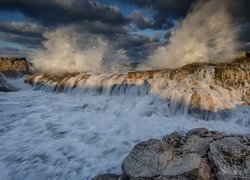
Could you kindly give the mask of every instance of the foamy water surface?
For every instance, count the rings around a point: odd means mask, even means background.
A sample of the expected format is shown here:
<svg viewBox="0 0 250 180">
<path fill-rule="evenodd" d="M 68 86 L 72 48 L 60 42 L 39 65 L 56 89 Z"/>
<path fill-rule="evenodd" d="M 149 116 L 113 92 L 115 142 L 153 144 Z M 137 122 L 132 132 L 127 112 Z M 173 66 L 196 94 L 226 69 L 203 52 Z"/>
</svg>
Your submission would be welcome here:
<svg viewBox="0 0 250 180">
<path fill-rule="evenodd" d="M 122 95 L 116 96 L 102 95 L 90 92 L 80 95 L 73 94 L 36 91 L 26 85 L 25 87 L 17 80 L 10 82 L 22 88 L 20 92 L 0 93 L 0 179 L 89 179 L 97 174 L 109 172 L 114 173 L 121 173 L 120 166 L 124 158 L 136 143 L 143 140 L 147 140 L 151 138 L 161 138 L 165 135 L 175 131 L 183 132 L 184 133 L 193 128 L 201 127 L 205 127 L 211 130 L 217 130 L 229 133 L 249 133 L 250 129 L 248 123 L 250 115 L 250 106 L 237 106 L 231 110 L 225 118 L 204 120 L 198 116 L 178 113 L 178 111 L 173 114 L 169 109 L 169 102 L 157 98 L 151 95 Z"/>
</svg>

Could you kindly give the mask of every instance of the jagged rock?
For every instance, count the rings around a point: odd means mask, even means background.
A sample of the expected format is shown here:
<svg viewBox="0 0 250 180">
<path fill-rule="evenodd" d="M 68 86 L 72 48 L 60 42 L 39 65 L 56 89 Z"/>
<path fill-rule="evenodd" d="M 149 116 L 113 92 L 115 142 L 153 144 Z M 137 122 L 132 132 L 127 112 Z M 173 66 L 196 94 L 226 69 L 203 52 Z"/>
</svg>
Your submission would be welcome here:
<svg viewBox="0 0 250 180">
<path fill-rule="evenodd" d="M 199 168 L 198 174 L 198 178 L 204 180 L 209 180 L 213 178 L 212 170 L 208 161 L 206 158 L 203 158 Z"/>
<path fill-rule="evenodd" d="M 132 179 L 134 178 L 130 178 L 125 174 L 120 175 L 108 173 L 106 174 L 98 175 L 92 178 L 92 180 L 134 180 Z M 133 179 L 136 180 L 140 180 L 136 178 L 137 179 Z M 144 180 L 146 180 L 145 178 Z"/>
<path fill-rule="evenodd" d="M 176 148 L 180 147 L 183 143 L 184 137 L 181 133 L 177 132 L 173 132 L 172 134 L 165 136 L 162 138 L 162 141 L 166 142 L 172 146 Z"/>
<path fill-rule="evenodd" d="M 128 176 L 133 177 L 151 177 L 156 176 L 161 174 L 161 173 L 165 168 L 167 164 L 173 157 L 173 148 L 166 143 L 159 140 L 151 139 L 151 140 L 137 144 L 132 150 L 128 156 L 127 156 L 123 162 L 122 167 L 123 170 Z"/>
<path fill-rule="evenodd" d="M 210 150 L 209 155 L 211 161 L 215 167 L 216 173 L 218 178 L 221 179 L 246 178 L 244 179 L 250 178 L 250 146 L 247 146 L 240 142 L 237 138 L 233 137 L 226 137 L 222 139 L 214 142 L 209 145 L 210 146 Z"/>
<path fill-rule="evenodd" d="M 209 132 L 210 133 L 208 129 L 204 128 L 197 128 L 193 129 L 187 132 L 185 137 L 188 138 L 191 136 L 196 135 L 197 136 L 204 137 L 208 137 Z"/>
<path fill-rule="evenodd" d="M 20 75 L 31 74 L 31 68 L 30 70 L 31 64 L 24 58 L 8 58 L 0 57 L 0 72 L 2 73 L 6 76 L 15 77 Z"/>
<path fill-rule="evenodd" d="M 201 162 L 201 158 L 198 154 L 194 153 L 189 153 L 187 154 L 182 155 L 176 154 L 174 154 L 174 156 L 166 165 L 161 174 L 157 174 L 160 175 L 166 176 L 168 177 L 182 175 L 186 174 L 188 176 L 192 175 L 193 172 L 199 169 Z"/>
<path fill-rule="evenodd" d="M 208 129 L 204 128 L 197 128 L 193 129 L 187 132 L 185 138 L 186 139 L 190 138 L 190 136 L 197 135 L 195 136 L 204 137 L 211 137 L 215 140 L 221 139 L 222 138 L 226 136 L 228 136 L 224 133 L 223 133 L 215 131 L 209 131 Z"/>
<path fill-rule="evenodd" d="M 207 155 L 208 147 L 209 147 L 209 143 L 213 141 L 213 138 L 211 137 L 204 138 L 194 135 L 196 136 L 192 136 L 187 139 L 185 145 L 181 148 L 184 148 L 182 149 L 188 152 L 194 152 L 198 153 L 201 157 L 203 157 Z"/>
<path fill-rule="evenodd" d="M 122 167 L 123 171 L 130 177 L 137 178 L 142 178 L 162 176 L 165 177 L 175 177 L 184 175 L 189 176 L 194 176 L 194 174 L 199 174 L 199 168 L 201 164 L 201 158 L 198 154 L 194 153 L 179 152 L 174 149 L 172 145 L 168 144 L 166 141 L 152 140 L 151 140 L 137 144 L 123 162 Z"/>
<path fill-rule="evenodd" d="M 225 134 L 215 131 L 210 131 L 204 128 L 198 128 L 189 131 L 184 137 L 181 133 L 175 132 L 162 138 L 162 141 L 154 139 L 145 142 L 141 142 L 136 145 L 124 160 L 122 164 L 123 176 L 116 177 L 120 180 L 161 180 L 198 179 L 202 180 L 219 179 L 223 179 L 223 180 L 240 178 L 249 179 L 250 177 L 250 134 L 246 135 Z"/>
<path fill-rule="evenodd" d="M 223 137 L 223 133 L 221 133 L 214 131 L 209 131 L 208 129 L 204 128 L 195 128 L 197 129 L 193 129 L 186 133 L 185 139 L 185 143 L 182 148 L 184 150 L 188 152 L 194 152 L 198 153 L 201 157 L 203 157 L 207 155 L 208 147 L 209 149 L 209 144 L 215 140 L 219 139 Z"/>
</svg>

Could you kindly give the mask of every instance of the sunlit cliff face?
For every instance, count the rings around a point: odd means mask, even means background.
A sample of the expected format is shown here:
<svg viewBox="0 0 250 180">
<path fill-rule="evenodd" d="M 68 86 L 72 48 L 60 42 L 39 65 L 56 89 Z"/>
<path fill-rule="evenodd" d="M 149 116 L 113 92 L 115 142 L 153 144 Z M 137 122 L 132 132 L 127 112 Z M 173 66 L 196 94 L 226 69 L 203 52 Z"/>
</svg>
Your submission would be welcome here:
<svg viewBox="0 0 250 180">
<path fill-rule="evenodd" d="M 36 89 L 48 91 L 52 91 L 79 94 L 94 93 L 106 95 L 145 96 L 149 94 L 158 99 L 169 101 L 169 110 L 172 112 L 181 111 L 182 113 L 186 113 L 193 108 L 212 112 L 216 112 L 227 109 L 232 109 L 238 104 L 250 104 L 250 63 L 232 63 L 230 64 L 208 65 L 196 65 L 186 66 L 180 69 L 176 70 L 148 71 L 129 72 L 128 74 L 119 74 L 115 73 L 105 74 L 79 74 L 79 73 L 60 76 L 54 76 L 43 74 L 38 74 L 27 77 L 26 81 L 33 85 Z"/>
<path fill-rule="evenodd" d="M 173 33 L 169 44 L 165 46 L 157 48 L 154 53 L 149 57 L 148 64 L 151 68 L 155 69 L 174 68 L 178 68 L 190 63 L 199 62 L 228 62 L 232 60 L 238 48 L 239 44 L 237 40 L 238 35 L 238 31 L 236 23 L 234 23 L 231 16 L 228 11 L 229 6 L 229 2 L 225 0 L 219 1 L 215 0 L 211 0 L 204 3 L 197 4 L 194 8 L 181 23 L 180 27 L 176 29 Z"/>
</svg>

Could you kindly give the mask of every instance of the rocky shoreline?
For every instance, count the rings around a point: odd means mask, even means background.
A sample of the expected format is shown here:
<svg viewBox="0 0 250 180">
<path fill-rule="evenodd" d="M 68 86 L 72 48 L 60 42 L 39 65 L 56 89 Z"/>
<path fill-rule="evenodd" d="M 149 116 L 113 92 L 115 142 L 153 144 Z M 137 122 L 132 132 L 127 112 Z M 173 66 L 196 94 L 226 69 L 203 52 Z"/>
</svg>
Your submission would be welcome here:
<svg viewBox="0 0 250 180">
<path fill-rule="evenodd" d="M 124 160 L 122 164 L 122 175 L 106 174 L 95 176 L 92 180 L 148 180 L 187 179 L 220 179 L 224 180 L 233 179 L 250 179 L 250 134 L 242 135 L 229 134 L 213 131 L 203 128 L 190 130 L 186 135 L 176 132 L 162 138 L 162 140 L 152 139 L 139 143 L 135 146 Z M 34 74 L 26 77 L 26 82 L 38 87 L 55 85 L 54 91 L 63 91 L 69 87 L 73 89 L 77 88 L 79 85 L 88 87 L 87 80 L 92 78 L 92 82 L 96 82 L 98 91 L 102 91 L 107 90 L 107 84 L 111 84 L 110 93 L 124 91 L 137 87 L 138 91 L 149 87 L 151 81 L 152 88 L 154 84 L 154 77 L 157 81 L 162 80 L 162 85 L 160 89 L 167 89 L 171 83 L 174 84 L 173 89 L 177 89 L 180 84 L 185 88 L 183 97 L 187 97 L 187 93 L 193 92 L 190 98 L 190 105 L 195 108 L 203 108 L 207 110 L 212 111 L 216 104 L 212 97 L 202 95 L 208 95 L 218 87 L 226 92 L 242 89 L 242 92 L 237 95 L 243 103 L 242 104 L 249 105 L 250 100 L 249 81 L 249 66 L 250 68 L 249 53 L 234 63 L 228 64 L 220 64 L 190 65 L 177 70 L 146 71 L 138 72 L 130 72 L 124 76 L 123 74 L 116 74 L 102 77 L 99 79 L 88 74 L 70 74 L 62 76 L 52 76 L 44 74 Z M 15 77 L 19 75 L 26 75 L 31 74 L 30 64 L 23 58 L 0 58 L 0 92 L 17 91 L 5 81 L 4 76 Z M 199 80 L 205 78 L 201 75 L 207 74 L 199 72 L 206 72 L 208 67 L 212 70 L 214 83 L 203 89 L 204 84 Z M 200 102 L 207 102 L 208 106 L 203 106 Z M 191 82 L 186 84 L 187 80 Z M 109 83 L 112 79 L 113 83 Z"/>
<path fill-rule="evenodd" d="M 0 57 L 0 72 L 6 76 L 11 77 L 16 77 L 24 75 L 31 74 L 31 64 L 25 59 L 27 58 L 9 57 Z"/>
<path fill-rule="evenodd" d="M 204 180 L 215 179 L 225 180 L 234 179 L 250 179 L 250 134 L 241 135 L 227 134 L 215 131 L 210 131 L 204 128 L 191 129 L 186 135 L 176 132 L 173 133 L 162 138 L 162 140 L 152 139 L 136 144 L 124 160 L 121 166 L 123 172 L 121 175 L 109 174 L 104 174 L 93 177 L 93 180 L 157 180 L 180 179 L 200 179 Z"/>
<path fill-rule="evenodd" d="M 8 92 L 17 91 L 17 88 L 14 87 L 9 84 L 5 79 L 5 77 L 14 78 L 16 78 L 24 75 L 31 74 L 31 65 L 25 58 L 13 57 L 0 57 L 0 92 Z"/>
</svg>

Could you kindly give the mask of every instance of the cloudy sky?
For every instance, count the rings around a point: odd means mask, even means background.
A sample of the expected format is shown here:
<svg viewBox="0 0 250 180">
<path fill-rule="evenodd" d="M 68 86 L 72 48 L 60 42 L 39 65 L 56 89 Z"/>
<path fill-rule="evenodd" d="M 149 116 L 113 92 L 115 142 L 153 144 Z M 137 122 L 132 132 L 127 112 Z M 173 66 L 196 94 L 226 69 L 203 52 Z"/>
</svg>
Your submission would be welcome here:
<svg viewBox="0 0 250 180">
<path fill-rule="evenodd" d="M 198 0 L 0 0 L 0 55 L 6 55 L 25 56 L 39 48 L 45 40 L 44 33 L 47 31 L 52 31 L 58 27 L 73 26 L 80 32 L 93 34 L 102 36 L 114 43 L 117 47 L 125 49 L 131 59 L 138 60 L 143 59 L 157 47 L 167 43 L 173 29 L 178 26 L 180 21 L 186 16 L 193 3 Z M 250 0 L 228 0 L 232 2 L 231 13 L 237 22 L 240 28 L 240 39 L 244 49 L 250 49 Z"/>
</svg>

